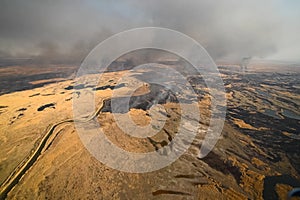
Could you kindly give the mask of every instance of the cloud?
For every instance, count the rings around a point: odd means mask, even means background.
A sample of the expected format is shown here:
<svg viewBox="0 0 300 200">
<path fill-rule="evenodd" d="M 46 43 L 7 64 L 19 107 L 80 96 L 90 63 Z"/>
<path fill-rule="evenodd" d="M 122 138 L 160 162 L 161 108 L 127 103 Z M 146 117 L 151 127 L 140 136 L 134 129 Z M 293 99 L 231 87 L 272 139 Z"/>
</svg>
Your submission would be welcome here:
<svg viewBox="0 0 300 200">
<path fill-rule="evenodd" d="M 300 36 L 299 15 L 300 4 L 292 0 L 267 0 L 263 1 L 255 0 L 241 1 L 235 0 L 217 1 L 203 0 L 199 1 L 193 0 L 178 1 L 174 0 L 167 0 L 161 1 L 157 0 L 147 1 L 134 0 L 112 1 L 99 1 L 93 0 L 81 1 L 77 0 L 47 1 L 29 0 L 25 1 L 17 0 L 2 0 L 0 8 L 0 57 L 32 57 L 36 60 L 78 63 L 85 57 L 90 50 L 100 42 L 111 35 L 132 28 L 146 26 L 157 26 L 169 28 L 182 32 L 192 37 L 205 47 L 215 60 L 228 60 L 235 61 L 247 56 L 300 61 Z"/>
<path fill-rule="evenodd" d="M 148 1 L 147 6 L 143 1 L 138 4 L 145 11 L 145 18 L 151 18 L 153 24 L 155 25 L 167 27 L 181 31 L 191 36 L 201 43 L 207 49 L 214 59 L 239 59 L 245 56 L 268 57 L 277 57 L 273 55 L 279 55 L 278 59 L 286 59 L 279 56 L 284 50 L 289 55 L 289 59 L 299 59 L 300 45 L 300 24 L 298 20 L 300 16 L 299 12 L 293 16 L 288 15 L 292 6 L 284 11 L 283 7 L 291 1 L 276 1 L 271 0 L 261 1 L 257 0 L 245 1 L 232 0 L 220 1 L 211 1 L 207 0 L 195 1 L 190 0 L 184 1 L 160 1 Z M 292 9 L 296 10 L 300 8 L 299 4 Z M 139 3 L 135 0 L 133 4 Z"/>
</svg>

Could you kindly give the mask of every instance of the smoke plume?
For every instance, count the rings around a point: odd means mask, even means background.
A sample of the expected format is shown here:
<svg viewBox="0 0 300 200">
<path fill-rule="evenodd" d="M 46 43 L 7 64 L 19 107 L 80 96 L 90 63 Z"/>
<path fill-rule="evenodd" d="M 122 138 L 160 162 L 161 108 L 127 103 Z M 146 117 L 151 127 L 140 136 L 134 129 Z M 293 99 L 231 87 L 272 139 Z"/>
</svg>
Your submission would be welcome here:
<svg viewBox="0 0 300 200">
<path fill-rule="evenodd" d="M 2 0 L 0 8 L 0 59 L 7 58 L 30 58 L 37 62 L 62 63 L 80 63 L 92 48 L 111 35 L 128 29 L 146 26 L 156 26 L 174 29 L 190 36 L 204 46 L 212 57 L 216 60 L 240 61 L 244 57 L 248 57 L 295 61 L 300 61 L 300 26 L 299 22 L 300 16 L 300 3 L 295 0 L 267 0 L 263 1 L 255 0 L 240 1 L 236 0 L 211 1 L 207 0 L 187 0 L 183 1 L 175 0 L 155 0 L 149 1 L 131 0 L 101 1 L 93 0 L 81 1 L 77 0 L 47 1 L 29 0 L 25 1 L 19 0 Z"/>
</svg>

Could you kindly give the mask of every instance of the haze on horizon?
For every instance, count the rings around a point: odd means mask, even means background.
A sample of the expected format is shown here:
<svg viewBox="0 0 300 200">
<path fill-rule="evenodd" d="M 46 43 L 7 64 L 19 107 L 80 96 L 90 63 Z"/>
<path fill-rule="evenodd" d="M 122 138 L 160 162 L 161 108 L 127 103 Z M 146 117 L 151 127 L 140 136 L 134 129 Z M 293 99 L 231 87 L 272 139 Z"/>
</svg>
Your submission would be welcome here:
<svg viewBox="0 0 300 200">
<path fill-rule="evenodd" d="M 17 0 L 2 0 L 0 8 L 0 59 L 29 58 L 38 61 L 66 63 L 79 63 L 99 42 L 116 33 L 133 28 L 149 26 L 155 26 L 173 29 L 189 35 L 203 45 L 215 61 L 219 60 L 238 61 L 247 56 L 264 59 L 270 59 L 295 62 L 300 62 L 300 2 L 296 0 L 268 0 L 264 1 L 254 0 L 240 1 L 236 0 L 216 1 L 204 0 L 198 1 L 194 0 L 180 1 L 169 0 L 163 1 L 116 0 L 114 1 L 94 0 L 78 1 L 80 0 L 47 1 L 29 0 L 25 1 Z"/>
</svg>

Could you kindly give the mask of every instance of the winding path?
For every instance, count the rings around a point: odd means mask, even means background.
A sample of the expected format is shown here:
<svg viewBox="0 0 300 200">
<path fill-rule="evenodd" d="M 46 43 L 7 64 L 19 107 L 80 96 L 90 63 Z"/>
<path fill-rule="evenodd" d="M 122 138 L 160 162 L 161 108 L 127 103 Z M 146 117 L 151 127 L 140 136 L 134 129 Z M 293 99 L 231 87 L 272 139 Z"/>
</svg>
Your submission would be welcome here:
<svg viewBox="0 0 300 200">
<path fill-rule="evenodd" d="M 8 194 L 11 190 L 19 181 L 26 172 L 35 162 L 40 155 L 46 144 L 49 138 L 57 127 L 62 124 L 76 122 L 85 123 L 92 120 L 99 115 L 105 104 L 104 102 L 109 99 L 107 98 L 103 98 L 105 99 L 102 99 L 101 103 L 97 110 L 90 116 L 87 119 L 83 120 L 79 120 L 69 119 L 61 121 L 52 125 L 48 132 L 47 131 L 36 148 L 30 156 L 26 158 L 12 171 L 8 177 L 3 183 L 1 186 L 0 191 L 0 198 L 1 200 L 6 198 Z"/>
</svg>

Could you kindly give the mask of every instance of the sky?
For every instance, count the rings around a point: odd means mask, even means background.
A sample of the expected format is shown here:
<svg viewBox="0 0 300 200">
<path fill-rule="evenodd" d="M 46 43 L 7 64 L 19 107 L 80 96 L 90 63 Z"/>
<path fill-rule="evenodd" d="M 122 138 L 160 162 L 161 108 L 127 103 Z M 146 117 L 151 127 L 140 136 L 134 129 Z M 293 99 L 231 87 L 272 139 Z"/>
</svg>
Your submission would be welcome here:
<svg viewBox="0 0 300 200">
<path fill-rule="evenodd" d="M 256 58 L 300 62 L 300 0 L 246 0 L 242 1 L 237 0 L 151 0 L 50 0 L 41 1 L 37 0 L 0 0 L 0 58 L 32 58 L 38 61 L 70 63 L 80 63 L 85 57 L 96 45 L 110 36 L 119 32 L 133 28 L 149 26 L 155 26 L 173 29 L 188 35 L 200 43 L 216 61 L 220 60 L 237 61 L 249 56 Z"/>
</svg>

